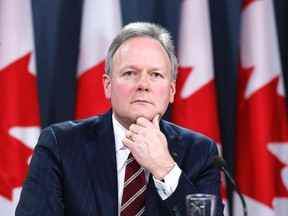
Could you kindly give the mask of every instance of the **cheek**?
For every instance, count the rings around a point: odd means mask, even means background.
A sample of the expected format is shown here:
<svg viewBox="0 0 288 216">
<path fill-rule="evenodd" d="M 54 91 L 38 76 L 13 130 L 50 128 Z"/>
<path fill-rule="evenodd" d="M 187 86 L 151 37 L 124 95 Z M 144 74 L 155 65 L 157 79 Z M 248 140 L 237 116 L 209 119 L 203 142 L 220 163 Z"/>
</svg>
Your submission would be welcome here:
<svg viewBox="0 0 288 216">
<path fill-rule="evenodd" d="M 162 87 L 158 86 L 155 90 L 155 91 L 157 95 L 158 100 L 160 101 L 167 102 L 165 101 L 170 100 L 170 89 L 166 87 Z"/>
<path fill-rule="evenodd" d="M 160 92 L 158 96 L 159 98 L 160 96 L 160 99 L 168 103 L 173 103 L 174 101 L 174 97 L 175 93 L 174 89 L 171 88 L 171 86 L 167 87 L 164 87 L 158 90 Z"/>
<path fill-rule="evenodd" d="M 122 100 L 128 96 L 131 88 L 129 86 L 127 83 L 117 83 L 112 86 L 111 98 L 112 97 L 114 96 L 115 99 Z"/>
</svg>

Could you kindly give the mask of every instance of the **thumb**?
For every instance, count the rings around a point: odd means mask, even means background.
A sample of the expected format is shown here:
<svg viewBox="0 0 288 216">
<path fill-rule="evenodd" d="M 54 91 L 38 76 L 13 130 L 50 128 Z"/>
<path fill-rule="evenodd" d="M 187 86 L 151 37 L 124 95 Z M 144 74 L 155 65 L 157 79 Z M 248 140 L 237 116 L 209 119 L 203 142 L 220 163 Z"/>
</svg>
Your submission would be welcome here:
<svg viewBox="0 0 288 216">
<path fill-rule="evenodd" d="M 159 125 L 159 119 L 160 121 L 159 116 L 161 115 L 157 114 L 152 120 L 153 125 L 158 129 L 160 128 Z"/>
</svg>

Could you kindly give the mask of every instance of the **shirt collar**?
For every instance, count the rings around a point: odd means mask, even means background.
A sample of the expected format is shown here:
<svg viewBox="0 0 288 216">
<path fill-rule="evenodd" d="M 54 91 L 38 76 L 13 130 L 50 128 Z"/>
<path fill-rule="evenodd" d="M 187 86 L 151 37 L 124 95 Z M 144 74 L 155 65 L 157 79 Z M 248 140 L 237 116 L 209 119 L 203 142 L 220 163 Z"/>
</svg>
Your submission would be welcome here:
<svg viewBox="0 0 288 216">
<path fill-rule="evenodd" d="M 126 149 L 126 147 L 122 144 L 122 140 L 125 136 L 126 131 L 127 131 L 116 119 L 114 115 L 114 113 L 112 113 L 112 122 L 114 130 L 115 146 L 116 152 L 120 150 L 121 149 Z"/>
</svg>

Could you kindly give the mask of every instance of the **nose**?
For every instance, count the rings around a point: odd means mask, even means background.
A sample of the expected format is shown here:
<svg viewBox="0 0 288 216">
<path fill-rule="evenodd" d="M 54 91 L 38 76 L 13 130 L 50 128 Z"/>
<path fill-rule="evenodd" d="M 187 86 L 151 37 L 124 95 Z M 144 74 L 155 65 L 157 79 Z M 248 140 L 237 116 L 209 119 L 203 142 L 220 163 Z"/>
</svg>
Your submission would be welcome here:
<svg viewBox="0 0 288 216">
<path fill-rule="evenodd" d="M 148 91 L 149 89 L 149 83 L 148 79 L 149 79 L 147 74 L 142 74 L 139 78 L 137 85 L 137 90 L 140 91 Z"/>
</svg>

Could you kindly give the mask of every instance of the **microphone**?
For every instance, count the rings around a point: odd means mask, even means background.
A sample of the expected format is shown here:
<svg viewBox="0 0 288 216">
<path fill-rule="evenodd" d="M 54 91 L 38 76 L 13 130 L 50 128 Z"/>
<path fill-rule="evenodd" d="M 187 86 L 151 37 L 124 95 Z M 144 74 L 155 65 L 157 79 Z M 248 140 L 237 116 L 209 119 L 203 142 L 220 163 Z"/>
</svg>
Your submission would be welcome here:
<svg viewBox="0 0 288 216">
<path fill-rule="evenodd" d="M 218 155 L 214 157 L 214 166 L 223 171 L 236 190 L 238 194 L 240 197 L 242 203 L 244 216 L 247 216 L 248 214 L 247 210 L 247 206 L 244 198 L 239 187 L 236 183 L 232 176 L 230 174 L 226 169 L 227 165 L 223 158 L 220 156 Z"/>
</svg>

